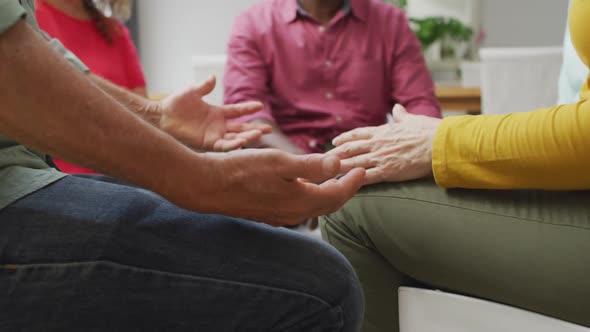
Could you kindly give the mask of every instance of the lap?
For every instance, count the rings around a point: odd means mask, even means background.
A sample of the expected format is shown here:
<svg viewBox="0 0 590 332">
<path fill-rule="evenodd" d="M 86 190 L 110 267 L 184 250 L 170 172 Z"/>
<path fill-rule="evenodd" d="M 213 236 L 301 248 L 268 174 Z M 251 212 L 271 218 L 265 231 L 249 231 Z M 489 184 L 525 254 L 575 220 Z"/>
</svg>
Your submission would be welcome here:
<svg viewBox="0 0 590 332">
<path fill-rule="evenodd" d="M 417 280 L 436 287 L 499 301 L 579 321 L 590 302 L 590 207 L 587 203 L 590 199 L 590 192 L 496 191 L 470 190 L 445 190 L 436 186 L 432 179 L 398 184 L 383 184 L 365 188 L 340 211 L 327 217 L 326 222 L 346 232 L 357 242 L 379 254 L 398 270 Z"/>
<path fill-rule="evenodd" d="M 199 304 L 194 313 L 222 313 L 234 310 L 248 298 L 259 302 L 259 309 L 279 305 L 268 299 L 283 299 L 285 309 L 291 301 L 330 308 L 351 297 L 341 291 L 355 287 L 355 278 L 348 263 L 328 245 L 289 231 L 239 219 L 196 213 L 180 209 L 156 194 L 106 178 L 101 181 L 81 177 L 69 176 L 15 203 L 0 211 L 0 266 L 0 281 L 13 283 L 13 288 L 32 280 L 39 286 L 21 290 L 21 297 L 36 291 L 51 297 L 61 295 L 70 302 L 80 301 L 67 296 L 97 296 L 96 305 L 108 310 L 101 298 L 112 305 L 119 299 L 124 305 L 126 296 L 130 304 L 169 303 L 173 313 L 182 314 L 178 305 Z M 17 298 L 4 293 L 0 306 L 6 308 L 8 297 L 14 305 Z M 150 302 L 140 296 L 142 291 L 151 296 L 158 293 Z M 14 273 L 6 274 L 14 266 Z M 59 293 L 51 295 L 51 288 Z M 171 293 L 180 303 L 170 298 Z"/>
</svg>

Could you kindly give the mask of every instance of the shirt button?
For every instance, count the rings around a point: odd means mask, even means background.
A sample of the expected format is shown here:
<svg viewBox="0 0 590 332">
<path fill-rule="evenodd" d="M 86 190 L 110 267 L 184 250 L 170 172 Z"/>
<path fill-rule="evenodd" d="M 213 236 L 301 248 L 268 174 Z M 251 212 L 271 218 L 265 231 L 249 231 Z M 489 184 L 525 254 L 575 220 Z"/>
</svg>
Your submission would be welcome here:
<svg viewBox="0 0 590 332">
<path fill-rule="evenodd" d="M 340 115 L 337 115 L 336 117 L 335 115 L 335 119 L 337 123 L 341 123 L 343 120 L 343 119 Z"/>
<path fill-rule="evenodd" d="M 330 100 L 334 98 L 334 96 L 331 92 L 327 92 L 325 95 L 325 98 Z"/>
<path fill-rule="evenodd" d="M 319 32 L 321 33 L 325 32 L 325 27 L 324 26 L 320 26 L 318 29 Z"/>
<path fill-rule="evenodd" d="M 317 147 L 317 141 L 315 139 L 311 139 L 313 140 L 310 140 L 308 144 L 309 148 L 313 148 L 312 149 Z"/>
<path fill-rule="evenodd" d="M 326 60 L 325 63 L 325 64 L 327 67 L 331 67 L 332 63 L 330 60 Z"/>
</svg>

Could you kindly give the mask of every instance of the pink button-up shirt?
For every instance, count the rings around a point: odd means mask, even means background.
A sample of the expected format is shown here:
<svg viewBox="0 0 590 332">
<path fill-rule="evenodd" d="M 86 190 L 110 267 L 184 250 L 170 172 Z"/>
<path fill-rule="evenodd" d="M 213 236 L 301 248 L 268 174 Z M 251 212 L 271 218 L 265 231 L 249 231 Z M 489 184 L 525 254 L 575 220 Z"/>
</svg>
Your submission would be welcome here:
<svg viewBox="0 0 590 332">
<path fill-rule="evenodd" d="M 380 0 L 350 0 L 350 8 L 339 13 L 326 25 L 322 25 L 299 10 L 297 0 L 264 0 L 244 12 L 235 20 L 228 48 L 228 61 L 224 78 L 225 103 L 257 100 L 266 104 L 264 110 L 242 120 L 265 119 L 275 122 L 292 142 L 309 152 L 318 152 L 323 145 L 339 134 L 358 127 L 380 125 L 386 123 L 386 117 L 396 102 L 404 105 L 411 113 L 439 117 L 441 113 L 434 91 L 434 86 L 422 56 L 421 47 L 403 11 Z"/>
</svg>

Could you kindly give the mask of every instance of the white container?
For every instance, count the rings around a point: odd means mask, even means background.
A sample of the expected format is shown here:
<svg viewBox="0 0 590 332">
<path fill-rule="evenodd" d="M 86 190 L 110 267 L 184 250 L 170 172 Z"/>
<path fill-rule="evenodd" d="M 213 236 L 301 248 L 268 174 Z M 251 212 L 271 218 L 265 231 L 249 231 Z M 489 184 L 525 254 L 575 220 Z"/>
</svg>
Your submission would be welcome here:
<svg viewBox="0 0 590 332">
<path fill-rule="evenodd" d="M 482 66 L 482 114 L 501 114 L 519 112 L 526 112 L 556 105 L 558 90 L 558 81 L 562 60 L 562 47 L 545 47 L 541 48 L 497 48 L 481 49 L 480 54 Z"/>
<path fill-rule="evenodd" d="M 468 62 L 466 61 L 461 63 L 461 82 L 463 87 L 470 88 L 481 88 L 481 62 Z"/>
<path fill-rule="evenodd" d="M 400 332 L 590 332 L 588 328 L 520 309 L 477 299 L 436 291 L 401 287 L 399 291 L 399 308 Z"/>
</svg>

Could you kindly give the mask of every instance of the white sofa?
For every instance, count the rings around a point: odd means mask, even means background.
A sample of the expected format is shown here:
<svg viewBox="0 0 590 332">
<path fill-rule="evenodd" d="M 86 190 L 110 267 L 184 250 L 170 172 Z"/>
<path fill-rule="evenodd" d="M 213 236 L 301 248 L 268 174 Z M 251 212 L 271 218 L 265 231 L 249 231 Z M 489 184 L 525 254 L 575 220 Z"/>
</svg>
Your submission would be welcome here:
<svg viewBox="0 0 590 332">
<path fill-rule="evenodd" d="M 534 313 L 504 305 L 467 297 L 430 290 L 411 288 L 399 288 L 399 296 L 400 332 L 590 332 L 590 329 Z"/>
</svg>

